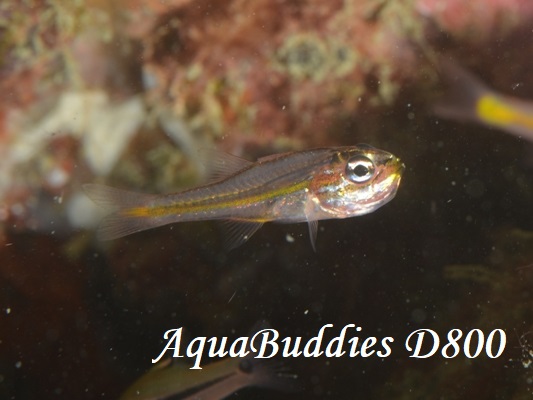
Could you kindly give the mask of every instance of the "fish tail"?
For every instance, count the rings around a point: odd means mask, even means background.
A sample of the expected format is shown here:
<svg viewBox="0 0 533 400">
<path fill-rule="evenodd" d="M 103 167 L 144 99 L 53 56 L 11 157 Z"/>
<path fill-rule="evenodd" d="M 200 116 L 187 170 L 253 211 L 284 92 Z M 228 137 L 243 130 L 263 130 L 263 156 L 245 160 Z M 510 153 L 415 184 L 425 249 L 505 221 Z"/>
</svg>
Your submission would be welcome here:
<svg viewBox="0 0 533 400">
<path fill-rule="evenodd" d="M 167 224 L 169 222 L 164 218 L 157 218 L 150 215 L 151 206 L 158 197 L 155 195 L 131 192 L 103 185 L 95 184 L 86 184 L 82 187 L 88 197 L 92 199 L 96 204 L 106 208 L 114 209 L 114 212 L 106 216 L 101 222 L 97 231 L 97 237 L 101 240 L 110 240 L 122 237 L 140 231 Z"/>
<path fill-rule="evenodd" d="M 452 61 L 446 60 L 441 60 L 439 67 L 439 71 L 444 81 L 448 86 L 443 96 L 433 105 L 432 109 L 433 113 L 441 117 L 458 120 L 483 121 L 478 111 L 478 101 L 485 96 L 492 94 L 491 90 L 480 80 L 468 71 Z"/>
</svg>

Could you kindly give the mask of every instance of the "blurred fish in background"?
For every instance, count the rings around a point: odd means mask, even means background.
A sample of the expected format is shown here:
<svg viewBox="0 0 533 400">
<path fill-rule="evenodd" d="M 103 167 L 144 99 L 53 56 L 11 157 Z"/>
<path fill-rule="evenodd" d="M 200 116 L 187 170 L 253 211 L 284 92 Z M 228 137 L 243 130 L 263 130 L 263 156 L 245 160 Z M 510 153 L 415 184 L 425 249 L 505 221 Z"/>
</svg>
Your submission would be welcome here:
<svg viewBox="0 0 533 400">
<path fill-rule="evenodd" d="M 448 86 L 447 91 L 436 103 L 433 107 L 434 113 L 441 117 L 463 121 L 477 122 L 527 140 L 533 143 L 533 100 L 529 101 L 500 93 L 490 88 L 477 77 L 454 61 L 448 60 L 442 57 L 439 64 L 439 70 L 443 79 Z"/>
<path fill-rule="evenodd" d="M 170 359 L 160 362 L 143 375 L 128 388 L 120 398 L 120 400 L 149 400 L 164 399 L 181 394 L 180 398 L 190 400 L 217 400 L 222 399 L 246 387 L 258 387 L 281 391 L 290 392 L 295 390 L 294 376 L 282 373 L 279 369 L 279 365 L 275 361 L 254 359 L 253 357 L 237 358 L 230 357 L 204 366 L 201 370 L 191 369 L 189 365 L 184 362 Z"/>
</svg>

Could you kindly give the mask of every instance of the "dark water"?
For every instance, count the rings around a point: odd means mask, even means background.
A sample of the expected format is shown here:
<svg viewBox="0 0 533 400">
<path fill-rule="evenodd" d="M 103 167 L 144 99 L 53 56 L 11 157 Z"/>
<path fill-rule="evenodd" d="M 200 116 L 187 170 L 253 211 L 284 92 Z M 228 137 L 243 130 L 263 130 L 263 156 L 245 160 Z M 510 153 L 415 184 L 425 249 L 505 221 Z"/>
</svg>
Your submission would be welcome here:
<svg viewBox="0 0 533 400">
<path fill-rule="evenodd" d="M 334 324 L 324 334 L 324 346 L 348 323 L 362 328 L 361 332 L 349 328 L 346 339 L 377 337 L 376 351 L 384 337 L 393 337 L 390 356 L 291 358 L 283 359 L 284 369 L 298 376 L 299 393 L 286 393 L 255 388 L 243 390 L 233 398 L 448 398 L 520 398 L 529 396 L 533 371 L 525 367 L 532 358 L 527 344 L 533 324 L 531 286 L 533 278 L 533 181 L 530 144 L 500 132 L 472 125 L 443 122 L 416 112 L 417 117 L 410 121 L 400 112 L 371 122 L 380 132 L 367 138 L 364 122 L 346 124 L 343 140 L 350 144 L 353 136 L 400 156 L 408 167 L 396 198 L 382 209 L 364 217 L 320 223 L 316 254 L 309 244 L 306 225 L 266 225 L 244 246 L 227 254 L 222 247 L 219 232 L 212 223 L 183 224 L 145 232 L 109 243 L 94 242 L 90 233 L 77 234 L 78 248 L 71 237 L 57 237 L 26 233 L 8 235 L 10 245 L 2 251 L 2 277 L 0 331 L 0 398 L 116 398 L 133 380 L 152 366 L 150 360 L 162 352 L 164 331 L 183 326 L 189 339 L 199 336 L 247 336 L 257 320 L 266 319 L 282 336 L 313 338 L 325 324 Z M 496 328 L 504 331 L 508 341 L 502 356 L 491 360 L 483 350 L 477 358 L 466 358 L 463 347 L 455 358 L 445 359 L 439 351 L 428 359 L 410 358 L 404 342 L 409 334 L 418 329 L 432 329 L 441 337 L 441 349 L 447 342 L 447 333 L 456 327 L 464 334 L 478 328 L 486 338 Z"/>
</svg>

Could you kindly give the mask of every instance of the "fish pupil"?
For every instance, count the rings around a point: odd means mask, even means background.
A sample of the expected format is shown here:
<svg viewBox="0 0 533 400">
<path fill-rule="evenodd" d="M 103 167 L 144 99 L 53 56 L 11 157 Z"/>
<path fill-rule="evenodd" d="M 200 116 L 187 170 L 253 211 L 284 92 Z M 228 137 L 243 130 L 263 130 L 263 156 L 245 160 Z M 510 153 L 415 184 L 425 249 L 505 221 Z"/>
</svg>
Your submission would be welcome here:
<svg viewBox="0 0 533 400">
<path fill-rule="evenodd" d="M 362 177 L 366 176 L 369 172 L 369 168 L 368 168 L 364 165 L 360 164 L 356 166 L 353 171 L 358 177 Z"/>
</svg>

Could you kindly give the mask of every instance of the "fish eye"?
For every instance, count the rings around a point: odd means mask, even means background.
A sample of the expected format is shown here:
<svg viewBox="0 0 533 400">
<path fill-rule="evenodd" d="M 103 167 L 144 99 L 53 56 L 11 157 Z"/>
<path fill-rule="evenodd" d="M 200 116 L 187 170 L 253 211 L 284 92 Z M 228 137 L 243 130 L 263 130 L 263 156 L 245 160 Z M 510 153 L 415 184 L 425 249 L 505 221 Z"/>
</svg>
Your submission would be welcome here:
<svg viewBox="0 0 533 400">
<path fill-rule="evenodd" d="M 355 156 L 350 159 L 347 164 L 346 169 L 346 173 L 348 178 L 352 181 L 356 183 L 362 183 L 366 182 L 371 179 L 374 175 L 375 167 L 373 163 L 369 158 L 362 156 Z"/>
</svg>

